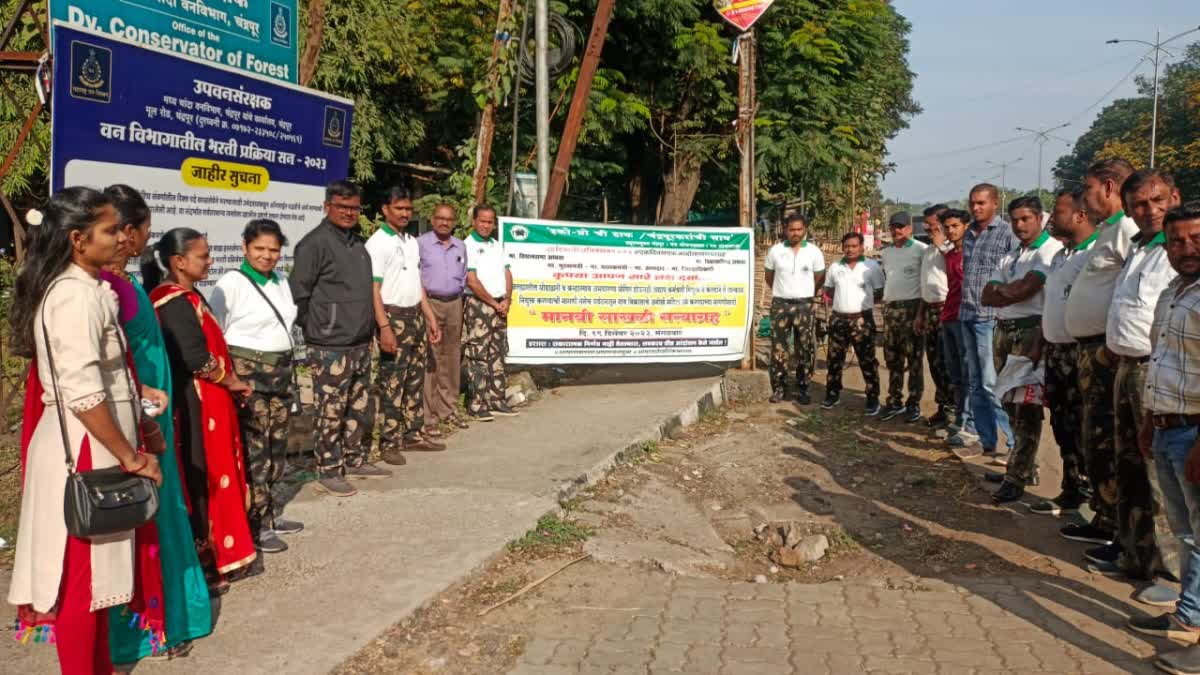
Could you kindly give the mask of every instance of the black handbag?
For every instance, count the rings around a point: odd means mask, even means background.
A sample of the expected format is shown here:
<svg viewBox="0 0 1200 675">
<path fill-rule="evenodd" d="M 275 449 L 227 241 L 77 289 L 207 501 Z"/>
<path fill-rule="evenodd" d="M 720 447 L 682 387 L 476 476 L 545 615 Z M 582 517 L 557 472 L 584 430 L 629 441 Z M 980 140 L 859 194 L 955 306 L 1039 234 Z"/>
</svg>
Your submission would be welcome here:
<svg viewBox="0 0 1200 675">
<path fill-rule="evenodd" d="M 159 506 L 158 488 L 151 479 L 126 473 L 120 466 L 86 471 L 77 471 L 72 457 L 70 440 L 54 361 L 45 322 L 45 309 L 43 304 L 41 320 L 57 413 L 68 471 L 64 500 L 64 516 L 68 534 L 80 538 L 97 537 L 138 528 L 151 520 L 157 513 Z M 127 350 L 121 330 L 118 326 L 117 334 L 121 346 L 125 377 L 133 395 L 137 393 L 125 357 Z M 135 429 L 139 428 L 140 411 L 136 403 L 131 399 Z M 47 296 L 57 281 L 47 291 Z"/>
</svg>

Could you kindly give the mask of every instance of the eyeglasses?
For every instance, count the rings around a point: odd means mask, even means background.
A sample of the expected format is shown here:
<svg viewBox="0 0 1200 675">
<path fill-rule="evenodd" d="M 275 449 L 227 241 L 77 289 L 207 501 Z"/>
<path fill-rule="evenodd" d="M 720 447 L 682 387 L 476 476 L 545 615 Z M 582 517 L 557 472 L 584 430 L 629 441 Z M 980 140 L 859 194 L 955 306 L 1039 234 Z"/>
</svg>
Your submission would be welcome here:
<svg viewBox="0 0 1200 675">
<path fill-rule="evenodd" d="M 330 202 L 328 204 L 329 208 L 338 210 L 347 213 L 358 213 L 362 211 L 362 205 L 343 204 Z"/>
</svg>

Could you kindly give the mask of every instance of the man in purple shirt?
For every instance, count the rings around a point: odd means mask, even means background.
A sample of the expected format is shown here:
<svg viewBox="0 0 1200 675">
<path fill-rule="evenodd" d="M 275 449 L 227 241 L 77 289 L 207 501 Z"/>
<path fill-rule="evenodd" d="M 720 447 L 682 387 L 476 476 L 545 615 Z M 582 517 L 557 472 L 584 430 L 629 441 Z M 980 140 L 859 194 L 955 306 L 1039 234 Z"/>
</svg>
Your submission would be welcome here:
<svg viewBox="0 0 1200 675">
<path fill-rule="evenodd" d="M 439 344 L 431 344 L 432 361 L 426 372 L 424 395 L 426 434 L 435 437 L 441 435 L 439 428 L 441 422 L 448 422 L 460 428 L 467 428 L 467 423 L 456 413 L 461 381 L 461 342 L 463 322 L 463 294 L 467 272 L 466 249 L 463 241 L 452 235 L 456 220 L 455 208 L 445 203 L 435 207 L 432 218 L 433 229 L 418 238 L 420 257 L 419 265 L 422 283 L 435 319 L 441 330 L 442 338 Z"/>
</svg>

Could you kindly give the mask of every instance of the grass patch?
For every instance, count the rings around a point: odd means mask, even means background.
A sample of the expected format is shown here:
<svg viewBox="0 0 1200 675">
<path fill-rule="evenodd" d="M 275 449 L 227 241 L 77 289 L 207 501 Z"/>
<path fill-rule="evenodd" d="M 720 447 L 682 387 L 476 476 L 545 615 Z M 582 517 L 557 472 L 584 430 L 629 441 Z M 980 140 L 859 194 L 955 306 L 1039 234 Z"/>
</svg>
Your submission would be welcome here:
<svg viewBox="0 0 1200 675">
<path fill-rule="evenodd" d="M 554 516 L 548 515 L 541 518 L 534 529 L 530 530 L 521 538 L 510 543 L 508 549 L 515 551 L 524 551 L 561 546 L 568 546 L 585 540 L 595 532 L 590 527 Z"/>
<path fill-rule="evenodd" d="M 837 528 L 829 530 L 825 533 L 830 545 L 831 549 L 837 551 L 852 551 L 861 548 L 860 544 L 849 532 L 842 528 Z"/>
</svg>

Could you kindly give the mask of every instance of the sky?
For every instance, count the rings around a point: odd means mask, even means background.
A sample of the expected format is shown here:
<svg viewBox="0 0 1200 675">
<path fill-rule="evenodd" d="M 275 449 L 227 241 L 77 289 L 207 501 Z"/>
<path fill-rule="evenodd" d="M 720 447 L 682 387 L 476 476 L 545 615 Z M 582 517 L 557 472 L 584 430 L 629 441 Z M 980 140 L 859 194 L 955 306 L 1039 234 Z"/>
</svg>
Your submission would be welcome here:
<svg viewBox="0 0 1200 675">
<path fill-rule="evenodd" d="M 1085 132 L 1104 105 L 1118 98 L 1136 95 L 1135 75 L 1151 75 L 1154 67 L 1147 59 L 1125 82 L 1120 82 L 1150 49 L 1138 44 L 1104 44 L 1113 38 L 1154 41 L 1156 26 L 1166 38 L 1200 25 L 1200 0 L 992 0 L 893 0 L 894 7 L 911 22 L 909 66 L 916 74 L 914 97 L 924 109 L 888 146 L 889 158 L 897 167 L 882 183 L 885 197 L 918 203 L 964 198 L 971 186 L 984 180 L 999 183 L 1002 169 L 994 164 L 1014 162 L 1006 170 L 1007 187 L 1032 190 L 1038 184 L 1038 146 L 1030 136 L 991 147 L 971 149 L 1023 136 L 1015 127 L 1043 129 L 1067 122 L 1071 125 L 1052 133 L 1070 142 Z M 1070 147 L 1061 140 L 1051 139 L 1043 150 L 1043 187 L 1053 188 L 1051 167 Z M 1198 32 L 1171 44 L 1184 45 L 1200 39 Z"/>
</svg>

